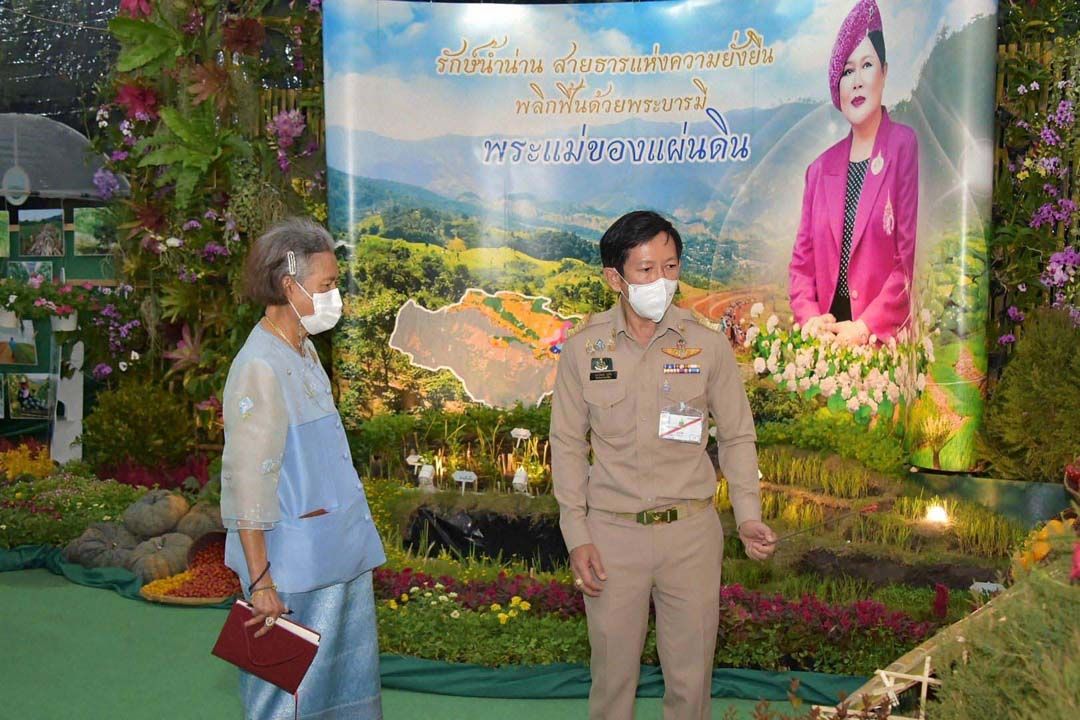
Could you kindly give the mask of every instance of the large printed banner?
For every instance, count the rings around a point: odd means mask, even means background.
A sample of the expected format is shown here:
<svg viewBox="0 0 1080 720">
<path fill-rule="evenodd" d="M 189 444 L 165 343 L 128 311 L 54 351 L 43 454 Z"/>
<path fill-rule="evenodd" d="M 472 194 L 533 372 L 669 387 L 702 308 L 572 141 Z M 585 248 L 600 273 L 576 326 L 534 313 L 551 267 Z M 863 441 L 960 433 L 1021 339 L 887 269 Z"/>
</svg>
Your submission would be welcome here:
<svg viewBox="0 0 1080 720">
<path fill-rule="evenodd" d="M 350 243 L 352 287 L 337 345 L 343 408 L 355 418 L 422 407 L 456 409 L 471 401 L 497 407 L 537 403 L 551 391 L 560 347 L 577 322 L 615 301 L 599 275 L 598 239 L 614 219 L 631 209 L 650 208 L 673 218 L 685 241 L 679 303 L 727 334 L 757 374 L 803 395 L 821 395 L 834 413 L 851 413 L 860 424 L 890 420 L 906 427 L 915 464 L 950 469 L 968 467 L 981 414 L 986 361 L 984 329 L 987 300 L 985 241 L 991 189 L 996 0 L 797 0 L 779 3 L 726 0 L 544 5 L 457 4 L 379 0 L 327 0 L 325 10 L 327 143 L 332 231 Z M 849 312 L 855 345 L 839 346 L 823 334 L 830 317 Z"/>
</svg>

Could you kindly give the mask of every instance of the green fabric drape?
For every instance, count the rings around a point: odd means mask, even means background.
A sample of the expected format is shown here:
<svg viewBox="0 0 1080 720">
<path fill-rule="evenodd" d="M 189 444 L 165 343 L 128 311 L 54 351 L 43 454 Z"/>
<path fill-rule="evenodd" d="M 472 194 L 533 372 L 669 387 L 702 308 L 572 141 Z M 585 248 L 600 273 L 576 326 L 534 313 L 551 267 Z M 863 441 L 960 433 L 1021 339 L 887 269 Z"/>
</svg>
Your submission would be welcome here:
<svg viewBox="0 0 1080 720">
<path fill-rule="evenodd" d="M 590 685 L 588 666 L 573 664 L 557 664 L 538 666 L 514 666 L 495 668 L 464 664 L 454 664 L 410 657 L 383 655 L 380 662 L 383 687 L 400 690 L 477 697 L 533 699 L 583 698 L 588 696 Z M 840 694 L 848 695 L 867 681 L 865 677 L 839 676 L 809 672 L 772 672 L 725 668 L 717 668 L 713 670 L 712 695 L 718 698 L 743 698 L 755 700 L 786 701 L 792 678 L 799 678 L 799 697 L 812 704 L 833 705 L 839 702 Z M 642 665 L 637 697 L 662 697 L 665 690 L 660 667 Z"/>
<path fill-rule="evenodd" d="M 380 660 L 383 687 L 396 690 L 468 697 L 482 697 L 506 699 L 571 699 L 588 697 L 590 682 L 589 667 L 577 664 L 556 664 L 537 666 L 508 666 L 496 668 L 383 654 Z M 808 703 L 832 705 L 839 701 L 840 694 L 849 694 L 863 684 L 867 678 L 808 672 L 776 672 L 723 668 L 713 670 L 712 695 L 718 698 L 744 698 L 754 700 L 785 701 L 792 678 L 799 678 L 799 697 Z M 39 545 L 0 550 L 0 572 L 39 569 L 45 569 L 74 583 L 90 587 L 111 589 L 126 598 L 143 601 L 138 591 L 143 583 L 135 574 L 120 568 L 91 569 L 63 561 L 60 548 Z M 653 666 L 642 666 L 637 697 L 662 697 L 664 689 L 661 668 Z M 232 603 L 225 603 L 214 608 L 228 608 Z"/>
<path fill-rule="evenodd" d="M 80 585 L 96 588 L 111 589 L 127 599 L 146 601 L 138 592 L 143 584 L 140 578 L 126 569 L 113 567 L 101 568 L 88 568 L 64 561 L 61 548 L 43 545 L 27 545 L 9 549 L 0 548 L 0 572 L 33 569 L 45 569 L 70 581 Z M 202 607 L 231 608 L 231 602 Z"/>
</svg>

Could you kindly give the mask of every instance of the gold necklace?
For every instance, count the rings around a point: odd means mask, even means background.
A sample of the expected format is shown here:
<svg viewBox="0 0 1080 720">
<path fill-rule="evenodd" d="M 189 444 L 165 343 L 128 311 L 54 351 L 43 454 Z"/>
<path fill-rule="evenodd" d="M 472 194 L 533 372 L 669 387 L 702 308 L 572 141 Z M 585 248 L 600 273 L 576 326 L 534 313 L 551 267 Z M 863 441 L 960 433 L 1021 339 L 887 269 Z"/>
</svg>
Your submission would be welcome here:
<svg viewBox="0 0 1080 720">
<path fill-rule="evenodd" d="M 264 315 L 264 317 L 274 331 L 291 347 L 296 350 L 299 354 L 304 355 L 302 341 L 299 343 L 294 343 L 290 341 L 286 334 L 268 315 Z"/>
</svg>

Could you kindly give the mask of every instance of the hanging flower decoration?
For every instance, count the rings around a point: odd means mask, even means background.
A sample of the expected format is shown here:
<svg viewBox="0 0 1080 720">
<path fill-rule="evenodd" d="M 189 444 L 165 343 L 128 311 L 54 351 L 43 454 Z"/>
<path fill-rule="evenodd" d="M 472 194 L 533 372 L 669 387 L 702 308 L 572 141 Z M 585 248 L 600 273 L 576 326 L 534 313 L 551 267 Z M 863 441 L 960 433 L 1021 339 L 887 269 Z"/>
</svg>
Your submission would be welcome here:
<svg viewBox="0 0 1080 720">
<path fill-rule="evenodd" d="M 279 148 L 287 150 L 292 147 L 296 139 L 302 135 L 306 127 L 305 119 L 299 110 L 280 111 L 267 126 L 267 131 L 272 140 L 276 141 Z"/>
<path fill-rule="evenodd" d="M 121 186 L 118 176 L 106 168 L 100 168 L 93 174 L 93 182 L 99 196 L 104 200 L 110 200 L 119 190 Z"/>
<path fill-rule="evenodd" d="M 120 13 L 129 17 L 137 19 L 148 18 L 152 15 L 152 8 L 150 0 L 121 0 L 120 5 Z"/>
<path fill-rule="evenodd" d="M 225 23 L 223 27 L 224 45 L 227 51 L 247 55 L 258 55 L 266 38 L 265 28 L 259 20 L 252 18 L 232 18 Z"/>
<path fill-rule="evenodd" d="M 134 234 L 144 231 L 152 233 L 158 232 L 164 228 L 166 221 L 164 212 L 161 207 L 154 205 L 142 205 L 134 208 L 136 223 L 133 233 Z"/>
<path fill-rule="evenodd" d="M 195 66 L 192 70 L 192 82 L 187 89 L 192 96 L 193 104 L 198 105 L 208 100 L 213 100 L 218 110 L 223 113 L 231 102 L 231 97 L 228 72 L 222 67 L 213 62 L 208 62 Z"/>
<path fill-rule="evenodd" d="M 173 361 L 173 365 L 168 374 L 182 371 L 189 368 L 196 367 L 200 362 L 202 351 L 203 328 L 199 328 L 193 333 L 189 324 L 184 324 L 181 333 L 181 338 L 173 350 L 163 353 L 164 358 Z"/>
<path fill-rule="evenodd" d="M 198 8 L 194 8 L 189 13 L 186 21 L 181 27 L 182 31 L 187 35 L 196 35 L 203 29 L 205 22 L 204 17 Z"/>
<path fill-rule="evenodd" d="M 124 109 L 128 118 L 140 121 L 149 121 L 156 120 L 159 115 L 159 98 L 153 89 L 138 83 L 132 82 L 121 86 L 116 97 L 116 103 Z"/>
</svg>

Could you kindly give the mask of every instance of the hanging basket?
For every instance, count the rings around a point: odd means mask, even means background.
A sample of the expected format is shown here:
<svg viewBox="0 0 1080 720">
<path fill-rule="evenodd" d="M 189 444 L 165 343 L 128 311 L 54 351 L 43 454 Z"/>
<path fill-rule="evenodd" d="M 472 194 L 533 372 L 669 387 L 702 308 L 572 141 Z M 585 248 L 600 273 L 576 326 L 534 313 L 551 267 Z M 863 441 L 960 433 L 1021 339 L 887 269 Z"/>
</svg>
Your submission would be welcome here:
<svg viewBox="0 0 1080 720">
<path fill-rule="evenodd" d="M 0 310 L 0 327 L 19 327 L 18 315 L 13 311 L 7 310 Z"/>
<path fill-rule="evenodd" d="M 53 332 L 71 332 L 77 330 L 78 320 L 78 312 L 76 311 L 68 315 L 64 316 L 52 316 L 50 319 Z"/>
</svg>

